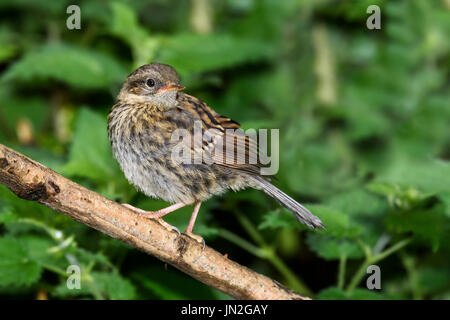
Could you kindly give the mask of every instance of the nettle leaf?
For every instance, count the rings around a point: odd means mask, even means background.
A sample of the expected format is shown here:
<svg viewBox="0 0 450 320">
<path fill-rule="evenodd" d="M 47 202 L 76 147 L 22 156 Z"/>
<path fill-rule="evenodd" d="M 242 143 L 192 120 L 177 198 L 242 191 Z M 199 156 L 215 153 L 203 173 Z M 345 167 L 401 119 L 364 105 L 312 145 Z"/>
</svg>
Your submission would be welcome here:
<svg viewBox="0 0 450 320">
<path fill-rule="evenodd" d="M 30 121 L 34 131 L 39 132 L 42 130 L 51 111 L 51 110 L 48 106 L 48 101 L 42 99 L 31 97 L 16 97 L 6 94 L 5 95 L 1 94 L 0 97 L 4 101 L 0 106 L 0 114 L 5 117 L 5 125 L 11 130 L 15 130 L 19 120 L 26 119 Z"/>
<path fill-rule="evenodd" d="M 371 193 L 365 190 L 359 188 L 356 189 L 337 194 L 328 199 L 325 203 L 328 206 L 346 213 L 352 216 L 359 217 L 377 217 L 388 211 L 388 206 L 384 198 L 382 197 Z"/>
<path fill-rule="evenodd" d="M 361 100 L 358 99 L 356 103 L 352 103 L 350 100 L 348 104 L 344 103 L 345 107 L 335 109 L 348 123 L 348 128 L 345 132 L 350 140 L 360 140 L 375 136 L 379 136 L 386 135 L 391 130 L 389 120 L 379 112 L 375 111 L 373 106 L 361 104 Z"/>
<path fill-rule="evenodd" d="M 110 27 L 110 31 L 114 34 L 118 36 L 128 43 L 132 45 L 140 41 L 144 41 L 148 36 L 147 31 L 139 25 L 138 18 L 136 14 L 131 7 L 124 3 L 115 1 L 110 3 L 110 7 L 112 12 L 112 18 Z"/>
<path fill-rule="evenodd" d="M 305 230 L 306 228 L 298 222 L 289 210 L 283 208 L 277 210 L 271 211 L 264 215 L 262 221 L 258 227 L 260 230 L 269 228 L 271 229 L 282 228 L 295 228 Z"/>
<path fill-rule="evenodd" d="M 26 234 L 21 235 L 15 235 L 14 238 L 10 236 L 5 237 L 4 239 L 13 239 L 21 249 L 22 251 L 24 261 L 29 261 L 30 264 L 38 266 L 39 270 L 43 268 L 52 267 L 56 269 L 65 269 L 67 266 L 67 262 L 62 249 L 54 250 L 54 249 L 57 244 L 51 239 L 45 236 Z"/>
<path fill-rule="evenodd" d="M 450 192 L 450 163 L 446 161 L 431 159 L 427 161 L 416 163 L 403 159 L 399 159 L 386 169 L 388 170 L 378 177 L 377 181 L 406 186 L 410 186 L 419 189 L 428 194 L 438 194 Z"/>
<path fill-rule="evenodd" d="M 323 290 L 317 295 L 317 298 L 323 300 L 382 300 L 387 298 L 383 294 L 373 291 L 366 289 L 355 289 L 348 293 L 341 289 L 335 287 L 331 287 Z"/>
<path fill-rule="evenodd" d="M 0 224 L 6 224 L 17 221 L 20 217 L 9 208 L 5 206 L 0 205 Z"/>
<path fill-rule="evenodd" d="M 71 2 L 67 0 L 57 1 L 51 1 L 21 0 L 1 0 L 0 7 L 26 8 L 28 10 L 38 10 L 37 14 L 50 14 L 48 13 L 56 14 L 61 12 L 65 12 L 66 8 Z"/>
<path fill-rule="evenodd" d="M 155 53 L 159 42 L 156 38 L 150 36 L 145 28 L 139 25 L 137 14 L 126 4 L 119 2 L 111 2 L 112 17 L 110 27 L 110 32 L 125 42 L 132 48 L 134 57 L 135 63 L 138 66 L 148 63 L 151 61 Z"/>
<path fill-rule="evenodd" d="M 30 146 L 20 145 L 14 148 L 15 150 L 40 163 L 50 168 L 50 169 L 58 171 L 65 163 L 65 157 L 48 151 L 48 150 L 41 148 L 37 148 Z"/>
<path fill-rule="evenodd" d="M 8 29 L 4 27 L 0 29 L 0 62 L 4 62 L 8 60 L 16 55 L 18 51 L 18 47 L 14 40 L 15 36 L 13 32 L 9 29 Z"/>
<path fill-rule="evenodd" d="M 450 279 L 450 271 L 448 267 L 443 266 L 441 267 L 426 267 L 420 268 L 416 271 L 418 276 L 418 280 L 420 284 L 421 291 L 425 294 L 435 294 L 440 292 L 444 292 L 448 287 L 448 279 Z"/>
<path fill-rule="evenodd" d="M 382 182 L 374 182 L 367 185 L 367 189 L 375 193 L 386 196 L 390 205 L 393 207 L 399 208 L 403 210 L 408 210 L 420 204 L 423 200 L 432 195 L 433 194 L 426 194 L 422 192 L 415 188 L 392 183 Z"/>
<path fill-rule="evenodd" d="M 319 232 L 338 237 L 348 237 L 353 238 L 358 236 L 361 232 L 363 226 L 351 220 L 349 216 L 341 212 L 324 206 L 314 205 L 306 206 L 312 213 L 320 218 L 324 224 L 326 229 L 325 231 L 316 230 Z M 283 208 L 283 209 L 272 211 L 265 215 L 262 222 L 259 226 L 259 229 L 272 228 L 296 228 L 300 230 L 308 230 L 308 228 L 302 224 L 298 222 L 290 211 Z"/>
<path fill-rule="evenodd" d="M 14 193 L 4 186 L 0 184 L 0 218 L 4 213 L 8 215 L 0 219 L 1 223 L 4 223 L 8 230 L 11 231 L 19 229 L 26 230 L 36 228 L 32 226 L 23 225 L 19 220 L 25 218 L 31 218 L 37 221 L 41 221 L 45 220 L 47 225 L 54 224 L 65 223 L 74 221 L 62 215 L 55 215 L 51 209 L 36 202 L 33 202 L 18 198 Z"/>
<path fill-rule="evenodd" d="M 48 250 L 52 248 L 57 245 L 53 240 L 45 237 L 27 234 L 20 236 L 20 240 L 23 245 L 27 250 L 30 259 L 36 262 L 42 266 L 51 266 L 59 268 L 64 268 L 67 266 L 67 262 L 65 258 L 61 255 L 56 252 L 51 252 Z"/>
<path fill-rule="evenodd" d="M 273 47 L 262 41 L 251 39 L 241 38 L 228 34 L 219 34 L 201 35 L 184 33 L 169 37 L 160 38 L 160 48 L 157 55 L 159 61 L 172 65 L 181 75 L 185 75 L 191 72 L 204 72 L 233 66 L 245 62 L 251 62 L 258 61 L 273 56 L 274 52 Z"/>
<path fill-rule="evenodd" d="M 343 237 L 356 238 L 361 234 L 363 230 L 363 226 L 359 224 L 355 221 L 351 219 L 349 215 L 334 209 L 325 206 L 319 205 L 311 205 L 307 207 L 310 211 L 321 219 L 325 226 L 326 230 L 321 232 L 338 237 Z"/>
<path fill-rule="evenodd" d="M 136 290 L 133 284 L 127 279 L 123 278 L 120 274 L 116 273 L 94 272 L 93 271 L 92 276 L 94 280 L 93 285 L 97 287 L 102 293 L 107 295 L 110 299 L 117 300 L 130 300 L 135 299 L 136 294 Z"/>
<path fill-rule="evenodd" d="M 38 262 L 34 261 L 26 247 L 19 239 L 7 236 L 7 237 L 0 238 L 0 286 L 28 286 L 38 281 L 41 275 L 42 269 Z"/>
<path fill-rule="evenodd" d="M 61 283 L 52 289 L 51 294 L 52 297 L 63 298 L 84 297 L 86 297 L 92 295 L 90 286 L 85 282 L 81 280 L 80 287 L 81 288 L 74 288 L 70 289 L 67 284 L 67 279 L 63 279 Z"/>
<path fill-rule="evenodd" d="M 306 240 L 311 250 L 315 252 L 321 257 L 327 260 L 334 260 L 339 259 L 342 255 L 350 259 L 358 259 L 363 257 L 365 255 L 361 249 L 354 241 L 345 239 L 339 239 L 334 237 L 312 233 L 309 233 Z"/>
<path fill-rule="evenodd" d="M 449 217 L 450 219 L 450 192 L 449 192 L 441 195 L 440 198 L 443 203 L 444 204 L 446 209 L 445 208 L 445 213 L 448 219 Z"/>
<path fill-rule="evenodd" d="M 280 177 L 288 181 L 290 187 L 298 192 L 319 197 L 332 194 L 337 190 L 348 189 L 347 185 L 352 185 L 352 179 L 355 179 L 354 174 L 349 171 L 344 171 L 340 169 L 345 160 L 339 151 L 338 147 L 335 143 L 327 142 L 321 143 L 309 142 L 305 144 L 304 138 L 300 136 L 298 131 L 294 131 L 295 134 L 290 143 L 285 147 L 290 150 L 282 154 L 287 162 L 283 162 L 283 171 L 280 170 Z M 317 130 L 318 126 L 315 128 L 310 127 L 311 131 Z M 313 134 L 308 132 L 304 134 Z"/>
<path fill-rule="evenodd" d="M 62 169 L 63 173 L 69 175 L 89 178 L 98 181 L 113 181 L 119 179 L 124 179 L 117 162 L 113 157 L 107 135 L 107 122 L 106 118 L 87 108 L 82 108 L 77 117 L 75 130 L 71 147 L 69 153 L 69 161 Z"/>
<path fill-rule="evenodd" d="M 444 232 L 444 227 L 446 223 L 448 226 L 448 220 L 443 213 L 443 205 L 437 205 L 430 209 L 416 209 L 412 211 L 404 211 L 391 213 L 386 217 L 384 221 L 388 230 L 397 233 L 406 233 L 411 232 L 419 238 L 431 244 L 433 250 L 438 250 L 439 244 Z"/>
<path fill-rule="evenodd" d="M 3 77 L 4 82 L 14 80 L 24 82 L 32 82 L 37 83 L 44 80 L 55 80 L 64 82 L 72 86 L 82 88 L 102 88 L 123 80 L 127 73 L 121 65 L 110 56 L 103 53 L 72 46 L 57 44 L 45 45 L 38 50 L 30 52 L 17 62 L 13 64 Z"/>
<path fill-rule="evenodd" d="M 89 274 L 81 277 L 80 289 L 69 289 L 65 280 L 61 283 L 53 290 L 53 294 L 58 297 L 66 298 L 71 297 L 81 297 L 92 296 L 94 292 L 99 293 L 103 298 L 115 300 L 131 300 L 136 298 L 136 290 L 133 284 L 127 279 L 126 279 L 117 273 L 97 272 L 93 272 Z"/>
</svg>

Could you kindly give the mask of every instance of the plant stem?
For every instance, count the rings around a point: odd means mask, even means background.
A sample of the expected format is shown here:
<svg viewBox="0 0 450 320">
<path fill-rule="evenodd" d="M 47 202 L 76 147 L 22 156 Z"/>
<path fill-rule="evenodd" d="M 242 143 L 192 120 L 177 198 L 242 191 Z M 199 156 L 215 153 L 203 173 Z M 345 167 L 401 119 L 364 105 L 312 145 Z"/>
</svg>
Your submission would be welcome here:
<svg viewBox="0 0 450 320">
<path fill-rule="evenodd" d="M 350 282 L 346 290 L 348 294 L 349 293 L 352 292 L 360 282 L 366 273 L 367 267 L 372 264 L 367 260 L 365 260 L 356 273 Z"/>
<path fill-rule="evenodd" d="M 350 282 L 346 290 L 348 294 L 355 289 L 358 284 L 359 284 L 366 273 L 367 267 L 380 261 L 386 258 L 390 255 L 401 249 L 410 243 L 412 239 L 408 238 L 400 241 L 388 249 L 374 256 L 366 253 L 366 258 Z"/>
<path fill-rule="evenodd" d="M 388 249 L 373 257 L 373 259 L 372 263 L 375 263 L 379 261 L 384 259 L 393 253 L 401 249 L 407 245 L 412 241 L 412 238 L 406 238 L 408 239 L 404 239 L 398 242 L 394 245 Z"/>
<path fill-rule="evenodd" d="M 241 214 L 235 214 L 238 220 L 242 226 L 254 241 L 261 246 L 267 246 L 267 245 L 263 238 L 256 228 L 255 228 L 251 222 L 245 215 Z"/>
<path fill-rule="evenodd" d="M 277 256 L 273 250 L 272 254 L 268 255 L 267 260 L 271 262 L 271 263 L 283 276 L 286 280 L 290 287 L 299 293 L 307 295 L 311 297 L 313 293 L 309 287 L 285 264 L 282 259 Z"/>
<path fill-rule="evenodd" d="M 344 287 L 345 279 L 346 266 L 347 258 L 345 254 L 342 254 L 340 257 L 339 263 L 338 278 L 337 284 L 338 288 L 342 289 Z"/>
<path fill-rule="evenodd" d="M 220 229 L 219 232 L 219 236 L 231 242 L 245 250 L 250 253 L 260 258 L 267 258 L 264 251 L 262 249 L 257 247 L 251 243 L 235 234 L 225 229 Z"/>
<path fill-rule="evenodd" d="M 68 275 L 65 271 L 65 270 L 59 268 L 48 264 L 42 264 L 42 267 L 47 270 L 57 274 L 63 277 L 68 277 Z"/>
<path fill-rule="evenodd" d="M 421 291 L 419 279 L 418 275 L 415 269 L 415 262 L 413 257 L 408 255 L 404 253 L 403 252 L 400 256 L 402 263 L 405 268 L 406 269 L 408 278 L 412 293 L 413 299 L 418 300 L 422 300 L 423 296 Z"/>
<path fill-rule="evenodd" d="M 84 279 L 90 289 L 91 294 L 95 297 L 96 300 L 105 300 L 105 298 L 99 290 L 94 280 L 91 275 L 89 275 L 89 274 L 85 276 Z"/>
<path fill-rule="evenodd" d="M 249 235 L 261 248 L 258 248 L 247 241 L 243 239 L 239 240 L 239 245 L 237 242 L 233 242 L 240 246 L 243 244 L 242 248 L 257 256 L 270 262 L 285 279 L 289 287 L 298 292 L 312 297 L 313 294 L 311 290 L 284 262 L 276 253 L 271 246 L 267 244 L 259 232 L 247 217 L 241 214 L 236 214 L 237 219 Z M 237 241 L 235 237 L 233 241 Z M 236 237 L 241 238 L 235 235 L 233 235 Z"/>
</svg>

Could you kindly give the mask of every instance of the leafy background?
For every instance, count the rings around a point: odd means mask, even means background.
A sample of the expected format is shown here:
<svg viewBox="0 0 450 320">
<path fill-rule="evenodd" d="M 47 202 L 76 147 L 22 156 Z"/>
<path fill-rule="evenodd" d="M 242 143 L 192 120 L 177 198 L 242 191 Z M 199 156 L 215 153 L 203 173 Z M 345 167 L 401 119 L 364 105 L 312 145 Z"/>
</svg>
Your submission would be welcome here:
<svg viewBox="0 0 450 320">
<path fill-rule="evenodd" d="M 66 29 L 66 7 L 74 1 L 26 0 L 0 0 L 0 141 L 62 174 L 114 200 L 131 203 L 145 209 L 158 209 L 167 204 L 140 195 L 127 183 L 111 153 L 106 134 L 106 116 L 125 77 L 137 66 L 154 61 L 172 64 L 179 72 L 188 92 L 210 103 L 217 111 L 240 121 L 245 128 L 280 128 L 280 168 L 277 185 L 303 203 L 324 221 L 328 230 L 313 232 L 298 224 L 290 214 L 260 192 L 249 190 L 210 199 L 203 207 L 196 228 L 208 244 L 238 262 L 275 279 L 293 289 L 317 299 L 450 299 L 450 102 L 449 67 L 450 4 L 449 0 L 359 1 L 306 0 L 78 1 L 81 11 L 81 30 Z M 204 285 L 153 258 L 40 205 L 19 199 L 0 185 L 0 297 L 32 299 L 228 299 L 226 295 Z M 382 16 L 382 30 L 366 29 L 367 6 L 378 3 Z M 366 267 L 372 264 L 380 266 L 382 290 L 366 289 Z M 82 266 L 81 290 L 68 290 L 66 283 L 70 263 Z M 185 229 L 191 208 L 169 215 L 166 221 Z"/>
</svg>

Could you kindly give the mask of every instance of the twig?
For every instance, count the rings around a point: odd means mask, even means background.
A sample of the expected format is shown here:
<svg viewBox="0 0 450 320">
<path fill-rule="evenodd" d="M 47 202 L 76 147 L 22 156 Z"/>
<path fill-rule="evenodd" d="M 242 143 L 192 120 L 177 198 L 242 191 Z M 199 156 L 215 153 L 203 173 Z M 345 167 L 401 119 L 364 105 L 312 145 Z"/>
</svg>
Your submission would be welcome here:
<svg viewBox="0 0 450 320">
<path fill-rule="evenodd" d="M 48 168 L 11 149 L 0 144 L 0 183 L 6 186 L 19 197 L 24 199 L 38 202 L 64 214 L 69 217 L 109 235 L 161 260 L 188 274 L 196 279 L 225 293 L 237 299 L 293 299 L 304 300 L 309 299 L 285 287 L 273 280 L 236 263 L 209 247 L 203 249 L 201 244 L 183 234 L 179 235 L 174 231 L 169 231 L 157 221 L 137 215 L 132 211 L 116 203 L 65 178 Z"/>
</svg>

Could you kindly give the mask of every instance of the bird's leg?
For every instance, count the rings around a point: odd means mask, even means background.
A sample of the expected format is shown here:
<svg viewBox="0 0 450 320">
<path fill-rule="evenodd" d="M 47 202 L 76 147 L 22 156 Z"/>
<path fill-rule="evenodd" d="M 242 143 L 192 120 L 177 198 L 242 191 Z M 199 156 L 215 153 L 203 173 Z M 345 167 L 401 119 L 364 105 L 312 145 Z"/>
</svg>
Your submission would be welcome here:
<svg viewBox="0 0 450 320">
<path fill-rule="evenodd" d="M 198 213 L 202 202 L 197 202 L 194 207 L 190 220 L 185 233 L 190 237 L 199 242 L 203 245 L 203 249 L 205 246 L 205 242 L 203 238 L 201 236 L 193 234 L 193 230 Z"/>
<path fill-rule="evenodd" d="M 147 211 L 134 207 L 129 204 L 121 204 L 125 207 L 132 210 L 140 215 L 143 215 L 150 218 L 154 218 L 158 220 L 161 224 L 169 230 L 174 230 L 178 233 L 180 234 L 180 231 L 175 227 L 164 221 L 162 218 L 165 215 L 181 208 L 187 205 L 188 204 L 182 203 L 177 203 L 168 207 L 161 209 L 157 211 Z"/>
<path fill-rule="evenodd" d="M 160 218 L 166 215 L 167 214 L 177 210 L 187 205 L 188 204 L 182 203 L 177 203 L 168 207 L 155 211 L 146 211 L 135 207 L 129 204 L 121 204 L 124 206 L 134 211 L 140 215 L 142 215 L 146 216 L 150 218 Z"/>
</svg>

